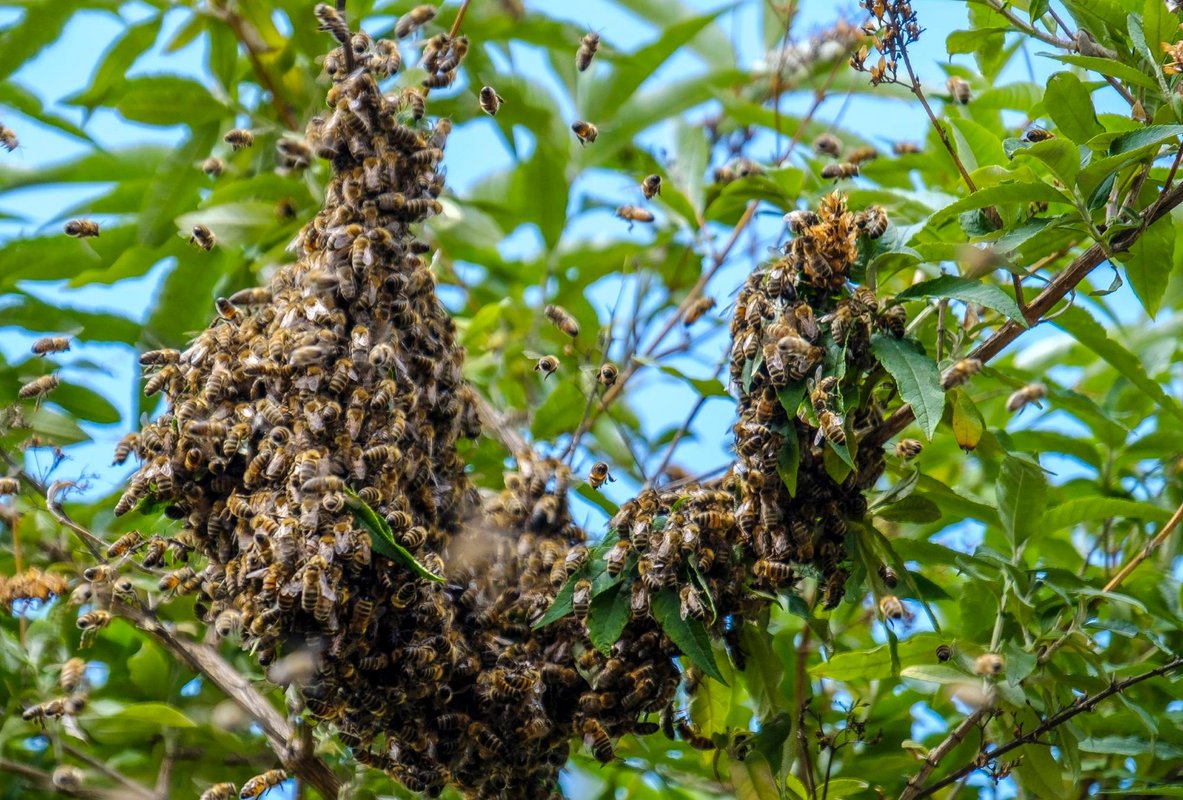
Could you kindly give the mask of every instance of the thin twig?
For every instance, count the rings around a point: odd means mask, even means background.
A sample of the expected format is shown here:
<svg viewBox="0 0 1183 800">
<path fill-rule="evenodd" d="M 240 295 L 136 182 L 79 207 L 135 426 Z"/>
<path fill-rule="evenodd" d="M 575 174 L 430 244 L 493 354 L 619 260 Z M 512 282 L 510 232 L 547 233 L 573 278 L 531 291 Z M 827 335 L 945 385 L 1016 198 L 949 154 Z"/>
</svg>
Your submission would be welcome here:
<svg viewBox="0 0 1183 800">
<path fill-rule="evenodd" d="M 710 395 L 700 395 L 691 411 L 668 445 L 659 466 L 653 475 L 655 480 L 659 480 L 668 466 L 681 440 L 688 431 L 697 415 L 708 399 Z M 714 374 L 716 378 L 720 376 L 724 368 L 729 362 L 729 356 L 725 356 L 721 361 Z"/>
<path fill-rule="evenodd" d="M 1030 326 L 1034 325 L 1108 257 L 1102 245 L 1094 244 L 1080 255 L 1059 274 L 1028 304 L 1026 318 Z M 1162 202 L 1144 213 L 1144 225 L 1122 233 L 1109 245 L 1109 253 L 1116 253 L 1126 251 L 1149 226 L 1183 202 L 1183 189 L 1176 187 L 1161 197 Z M 1006 347 L 1030 328 L 1009 320 L 988 339 L 972 351 L 968 356 L 985 362 L 996 356 Z M 904 429 L 915 417 L 911 405 L 905 405 L 898 409 L 880 425 L 864 436 L 860 444 L 864 446 L 880 446 Z"/>
<path fill-rule="evenodd" d="M 7 772 L 29 780 L 37 784 L 38 788 L 48 793 L 56 792 L 67 797 L 83 798 L 87 800 L 129 800 L 126 792 L 116 790 L 81 788 L 72 790 L 55 787 L 50 773 L 41 770 L 16 761 L 0 758 L 0 772 Z"/>
<path fill-rule="evenodd" d="M 1183 665 L 1183 657 L 1176 657 L 1165 664 L 1147 672 L 1119 681 L 1113 682 L 1105 689 L 1092 696 L 1083 695 L 1072 705 L 1051 716 L 1035 728 L 1003 744 L 985 751 L 969 763 L 937 782 L 917 792 L 913 797 L 917 800 L 929 796 L 998 758 L 1020 747 L 1038 741 L 1041 736 L 1080 714 L 1093 711 L 1102 701 L 1144 681 L 1167 674 Z"/>
<path fill-rule="evenodd" d="M 1183 505 L 1180 505 L 1172 516 L 1159 532 L 1145 545 L 1143 549 L 1121 568 L 1103 587 L 1103 591 L 1108 592 L 1112 591 L 1122 583 L 1137 567 L 1151 556 L 1165 541 L 1183 519 Z"/>
<path fill-rule="evenodd" d="M 299 122 L 292 107 L 283 94 L 280 86 L 273 78 L 262 61 L 261 54 L 269 49 L 249 24 L 233 10 L 224 7 L 221 2 L 210 4 L 211 13 L 229 26 L 236 38 L 243 46 L 259 84 L 270 94 L 273 106 L 280 119 L 289 130 L 298 130 Z"/>
<path fill-rule="evenodd" d="M 804 626 L 800 635 L 800 640 L 795 650 L 796 656 L 795 662 L 794 691 L 797 708 L 794 720 L 794 732 L 800 760 L 800 779 L 809 797 L 816 797 L 816 785 L 814 780 L 813 769 L 808 737 L 805 730 L 805 721 L 810 691 L 810 685 L 806 671 L 810 652 L 811 628 Z"/>
<path fill-rule="evenodd" d="M 944 758 L 965 739 L 987 712 L 987 708 L 979 707 L 970 714 L 950 732 L 946 738 L 935 747 L 929 751 L 920 770 L 910 778 L 898 800 L 913 800 L 916 796 L 924 782 Z"/>
<path fill-rule="evenodd" d="M 63 742 L 59 742 L 63 752 L 80 761 L 128 789 L 132 793 L 148 800 L 154 800 L 157 796 L 152 790 L 111 767 L 101 760 L 94 757 Z"/>
</svg>

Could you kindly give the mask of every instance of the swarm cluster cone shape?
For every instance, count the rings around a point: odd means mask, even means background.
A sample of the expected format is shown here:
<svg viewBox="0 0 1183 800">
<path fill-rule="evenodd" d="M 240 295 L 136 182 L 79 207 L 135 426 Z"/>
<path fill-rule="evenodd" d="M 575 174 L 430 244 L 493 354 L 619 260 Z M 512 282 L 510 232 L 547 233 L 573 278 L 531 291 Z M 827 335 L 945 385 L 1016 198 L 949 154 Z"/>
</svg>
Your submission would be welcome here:
<svg viewBox="0 0 1183 800">
<path fill-rule="evenodd" d="M 190 561 L 180 589 L 197 592 L 199 614 L 268 665 L 296 653 L 310 654 L 316 667 L 296 681 L 311 716 L 335 727 L 358 761 L 387 772 L 413 790 L 436 796 L 449 783 L 476 797 L 548 798 L 574 741 L 607 762 L 619 737 L 675 727 L 693 741 L 695 734 L 679 712 L 679 651 L 652 611 L 666 602 L 714 635 L 729 637 L 767 605 L 769 592 L 790 589 L 803 574 L 818 576 L 830 606 L 841 600 L 847 574 L 846 520 L 866 513 L 862 493 L 882 472 L 881 452 L 858 452 L 850 478 L 835 482 L 823 468 L 822 442 L 874 422 L 875 411 L 829 400 L 817 406 L 845 422 L 790 414 L 775 401 L 780 390 L 842 360 L 844 376 L 833 396 L 857 397 L 856 383 L 874 364 L 868 337 L 897 326 L 871 294 L 849 291 L 846 274 L 873 219 L 849 213 L 840 197 L 827 198 L 778 259 L 751 274 L 736 303 L 732 373 L 740 396 L 736 466 L 719 485 L 643 492 L 612 518 L 605 543 L 590 549 L 566 508 L 571 471 L 556 459 L 522 460 L 499 492 L 478 492 L 466 477 L 456 442 L 481 435 L 452 321 L 437 299 L 426 244 L 414 237 L 414 226 L 440 210 L 441 160 L 450 124 L 428 122 L 417 90 L 385 95 L 376 81 L 391 72 L 386 45 L 361 40 L 354 72 L 330 69 L 329 111 L 308 125 L 308 145 L 334 167 L 323 208 L 295 241 L 297 262 L 280 268 L 267 288 L 248 290 L 219 305 L 219 317 L 182 352 L 157 351 L 147 368 L 150 389 L 164 393 L 168 409 L 133 440 L 141 465 L 116 511 L 122 513 L 144 502 L 161 502 L 182 525 L 173 550 Z M 617 641 L 597 648 L 587 634 L 585 602 L 610 589 L 629 602 L 629 616 Z M 357 511 L 359 499 L 385 520 L 396 538 L 437 581 L 377 552 Z M 801 463 L 794 497 L 776 471 L 787 437 L 797 437 Z M 575 586 L 574 613 L 538 626 L 554 601 Z M 325 63 L 343 65 L 340 49 Z"/>
</svg>

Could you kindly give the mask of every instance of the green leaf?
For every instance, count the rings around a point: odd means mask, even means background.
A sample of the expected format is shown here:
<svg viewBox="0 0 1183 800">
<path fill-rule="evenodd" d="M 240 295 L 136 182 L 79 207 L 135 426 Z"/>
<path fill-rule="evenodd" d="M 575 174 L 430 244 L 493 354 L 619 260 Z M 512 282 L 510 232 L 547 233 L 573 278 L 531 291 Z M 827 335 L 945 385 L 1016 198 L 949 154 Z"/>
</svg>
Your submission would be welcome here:
<svg viewBox="0 0 1183 800">
<path fill-rule="evenodd" d="M 373 549 L 390 559 L 401 562 L 415 574 L 432 582 L 443 583 L 444 578 L 428 570 L 403 546 L 396 541 L 389 524 L 370 507 L 353 489 L 346 487 L 344 492 L 346 497 L 346 503 L 360 522 L 370 530 Z"/>
<path fill-rule="evenodd" d="M 1049 508 L 1043 513 L 1039 528 L 1042 534 L 1048 534 L 1083 522 L 1116 517 L 1142 520 L 1163 523 L 1169 519 L 1171 512 L 1149 503 L 1121 498 L 1109 497 L 1080 497 L 1065 501 Z"/>
<path fill-rule="evenodd" d="M 958 153 L 966 167 L 971 172 L 983 167 L 1005 164 L 1008 159 L 998 136 L 977 122 L 965 117 L 949 118 L 948 123 L 952 127 Z"/>
<path fill-rule="evenodd" d="M 533 417 L 531 432 L 536 440 L 548 440 L 565 433 L 573 433 L 582 416 L 586 400 L 583 394 L 572 380 L 562 380 L 546 398 L 538 408 Z M 560 379 L 565 365 L 560 362 L 559 372 L 548 380 Z"/>
<path fill-rule="evenodd" d="M 1140 70 L 1119 60 L 1078 55 L 1065 55 L 1041 52 L 1037 54 L 1057 61 L 1097 72 L 1134 85 L 1153 90 L 1158 90 L 1158 85 L 1155 81 Z"/>
<path fill-rule="evenodd" d="M 950 298 L 978 304 L 997 311 L 1012 320 L 1026 327 L 1026 321 L 1014 300 L 1001 289 L 995 285 L 951 275 L 944 275 L 937 278 L 912 285 L 896 296 L 896 300 L 905 300 L 931 297 Z"/>
<path fill-rule="evenodd" d="M 872 342 L 872 351 L 894 379 L 901 396 L 912 408 L 917 422 L 926 436 L 930 440 L 941 420 L 946 395 L 941 387 L 940 371 L 934 361 L 920 351 L 918 344 L 909 340 L 897 340 L 890 337 L 876 336 Z"/>
<path fill-rule="evenodd" d="M 129 676 L 137 688 L 146 695 L 154 695 L 159 696 L 162 685 L 162 678 L 168 674 L 170 665 L 169 661 L 159 646 L 155 645 L 152 641 L 144 639 L 137 653 L 126 660 L 127 667 Z"/>
<path fill-rule="evenodd" d="M 742 623 L 739 634 L 740 647 L 746 655 L 747 663 L 742 674 L 749 693 L 755 702 L 758 716 L 763 720 L 771 718 L 784 706 L 785 700 L 780 688 L 784 670 L 783 666 L 772 649 L 770 634 L 764 629 L 754 624 Z"/>
<path fill-rule="evenodd" d="M 50 400 L 70 412 L 74 417 L 99 424 L 113 424 L 119 422 L 121 417 L 117 409 L 104 397 L 91 389 L 72 383 L 62 383 L 53 391 Z"/>
<path fill-rule="evenodd" d="M 3 324 L 21 327 L 27 331 L 78 334 L 87 341 L 135 344 L 139 336 L 140 326 L 132 320 L 113 314 L 95 313 L 58 305 L 52 305 L 22 292 L 15 292 L 5 298 L 16 302 L 3 306 Z"/>
<path fill-rule="evenodd" d="M 958 387 L 950 393 L 951 408 L 952 410 L 951 425 L 957 445 L 964 451 L 969 452 L 976 449 L 985 431 L 986 423 L 984 418 L 977 406 L 967 392 L 962 388 Z"/>
<path fill-rule="evenodd" d="M 1126 269 L 1126 274 L 1132 288 L 1151 319 L 1155 319 L 1168 284 L 1162 272 L 1172 263 L 1176 234 L 1176 225 L 1171 215 L 1165 215 L 1145 230 L 1128 250 L 1117 257 Z"/>
<path fill-rule="evenodd" d="M 1111 141 L 1109 148 L 1109 155 L 1114 156 L 1136 151 L 1146 147 L 1155 146 L 1174 138 L 1183 135 L 1183 125 L 1151 125 L 1118 136 Z"/>
<path fill-rule="evenodd" d="M 680 604 L 678 596 L 673 590 L 664 589 L 651 596 L 651 606 L 653 615 L 671 640 L 690 661 L 707 675 L 725 685 L 727 684 L 715 661 L 710 638 L 704 625 L 699 621 L 692 618 L 683 620 L 680 613 Z"/>
<path fill-rule="evenodd" d="M 619 639 L 629 619 L 630 607 L 630 593 L 623 582 L 618 582 L 592 599 L 586 623 L 588 635 L 593 645 L 605 656 L 609 655 L 612 647 Z"/>
<path fill-rule="evenodd" d="M 1167 3 L 1154 0 L 1143 0 L 1141 19 L 1143 33 L 1146 41 L 1155 52 L 1160 43 L 1169 43 L 1173 41 L 1177 33 L 1180 20 L 1177 14 L 1173 14 L 1168 10 Z M 1158 57 L 1152 57 L 1151 62 L 1157 65 Z"/>
<path fill-rule="evenodd" d="M 965 197 L 946 206 L 932 215 L 926 227 L 930 229 L 953 216 L 969 211 L 1010 203 L 1026 205 L 1033 201 L 1043 201 L 1051 203 L 1071 203 L 1071 199 L 1049 184 L 1039 181 L 1020 181 L 981 188 Z"/>
<path fill-rule="evenodd" d="M 67 104 L 83 106 L 91 110 L 104 103 L 110 94 L 128 80 L 127 73 L 136 60 L 153 45 L 161 28 L 162 16 L 157 13 L 145 21 L 128 27 L 120 37 L 115 40 L 102 57 L 88 85 L 80 92 L 65 99 Z"/>
<path fill-rule="evenodd" d="M 798 473 L 800 462 L 800 444 L 794 424 L 790 423 L 790 431 L 778 456 L 777 469 L 779 475 L 789 493 L 790 497 L 794 497 L 796 493 Z"/>
<path fill-rule="evenodd" d="M 1011 456 L 1004 459 L 996 484 L 996 494 L 1002 526 L 1012 547 L 1016 548 L 1038 529 L 1038 522 L 1045 507 L 1048 485 L 1042 469 L 1028 461 Z"/>
<path fill-rule="evenodd" d="M 88 441 L 90 437 L 83 431 L 73 419 L 42 406 L 31 414 L 25 413 L 30 426 L 27 432 L 22 431 L 21 434 L 28 433 L 35 435 L 41 438 L 44 444 L 62 446 Z"/>
<path fill-rule="evenodd" d="M 1060 72 L 1055 74 L 1048 80 L 1045 95 L 1045 107 L 1059 130 L 1070 139 L 1079 144 L 1083 144 L 1103 130 L 1096 117 L 1090 92 L 1075 74 L 1067 72 Z"/>
<path fill-rule="evenodd" d="M 680 21 L 694 18 L 697 12 L 694 7 L 680 0 L 619 0 L 619 5 L 630 10 L 659 30 L 666 30 Z M 688 42 L 689 49 L 696 53 L 713 69 L 724 69 L 735 66 L 735 58 L 729 40 L 721 28 L 712 25 Z M 656 68 L 657 64 L 641 65 L 647 71 Z M 719 11 L 727 10 L 727 6 Z"/>
<path fill-rule="evenodd" d="M 886 520 L 900 522 L 929 523 L 941 519 L 942 515 L 940 508 L 930 499 L 917 495 L 913 495 L 883 506 L 876 509 L 875 516 Z"/>
<path fill-rule="evenodd" d="M 937 684 L 954 684 L 966 682 L 969 678 L 966 672 L 947 665 L 937 664 L 923 664 L 901 668 L 900 677 Z"/>
<path fill-rule="evenodd" d="M 731 761 L 730 776 L 736 800 L 780 800 L 780 794 L 768 760 L 760 752 L 751 752 L 742 762 Z M 839 797 L 840 795 L 831 792 L 830 797 Z"/>
<path fill-rule="evenodd" d="M 545 613 L 532 627 L 536 629 L 544 627 L 573 613 L 573 605 L 572 601 L 575 582 L 584 576 L 578 572 L 569 577 L 556 595 Z"/>
<path fill-rule="evenodd" d="M 1075 338 L 1077 342 L 1089 351 L 1105 360 L 1146 395 L 1178 420 L 1183 422 L 1183 409 L 1175 398 L 1167 395 L 1160 384 L 1148 375 L 1140 358 L 1125 347 L 1109 338 L 1104 328 L 1084 310 L 1077 305 L 1067 309 L 1055 318 L 1054 323 Z"/>
<path fill-rule="evenodd" d="M 990 28 L 980 28 L 972 30 L 959 30 L 951 32 L 946 38 L 946 51 L 948 55 L 973 53 L 986 46 L 989 37 L 1005 35 L 1009 30 L 1008 28 L 994 27 Z"/>
<path fill-rule="evenodd" d="M 1076 146 L 1064 138 L 1055 138 L 1033 143 L 1023 147 L 1014 153 L 1014 158 L 1018 160 L 1028 157 L 1034 158 L 1045 164 L 1055 177 L 1059 179 L 1065 186 L 1074 186 L 1081 167 L 1080 153 Z"/>
<path fill-rule="evenodd" d="M 58 40 L 67 22 L 76 12 L 75 4 L 59 2 L 55 0 L 41 0 L 30 5 L 20 21 L 5 29 L 0 35 L 0 81 L 6 80 L 15 72 L 30 61 L 48 45 Z"/>
<path fill-rule="evenodd" d="M 114 107 L 128 120 L 154 125 L 171 125 L 184 124 L 194 126 L 203 123 L 214 121 L 229 115 L 230 111 L 204 87 L 191 79 L 169 75 L 158 75 L 126 78 L 120 86 L 121 93 Z"/>
</svg>

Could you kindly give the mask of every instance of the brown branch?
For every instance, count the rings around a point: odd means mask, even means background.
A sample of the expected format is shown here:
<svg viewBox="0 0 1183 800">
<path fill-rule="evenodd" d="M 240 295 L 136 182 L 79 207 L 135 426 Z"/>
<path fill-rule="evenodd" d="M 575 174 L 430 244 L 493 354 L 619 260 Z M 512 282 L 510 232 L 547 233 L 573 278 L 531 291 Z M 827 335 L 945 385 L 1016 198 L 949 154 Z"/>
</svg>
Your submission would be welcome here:
<svg viewBox="0 0 1183 800">
<path fill-rule="evenodd" d="M 1136 555 L 1110 580 L 1103 586 L 1103 591 L 1110 592 L 1122 583 L 1138 566 L 1152 555 L 1165 541 L 1183 519 L 1183 505 L 1180 505 L 1170 519 L 1163 527 L 1144 547 L 1140 552 Z"/>
<path fill-rule="evenodd" d="M 224 7 L 220 1 L 210 4 L 210 13 L 228 25 L 246 52 L 256 78 L 263 89 L 270 94 L 273 106 L 280 119 L 289 130 L 298 130 L 299 122 L 291 105 L 285 98 L 278 83 L 274 80 L 261 59 L 261 54 L 270 49 L 248 22 L 232 10 Z M 345 46 L 348 54 L 348 42 Z"/>
<path fill-rule="evenodd" d="M 807 667 L 810 650 L 811 629 L 807 626 L 803 626 L 800 640 L 795 651 L 794 691 L 797 708 L 793 723 L 795 736 L 801 765 L 800 778 L 809 797 L 817 797 L 808 738 L 805 731 L 806 713 L 811 689 L 807 673 Z"/>
<path fill-rule="evenodd" d="M 898 800 L 913 800 L 925 781 L 940 762 L 944 758 L 956 747 L 961 743 L 987 712 L 986 707 L 980 707 L 967 716 L 962 722 L 949 733 L 947 737 L 928 753 L 920 770 L 909 779 L 904 790 Z"/>
<path fill-rule="evenodd" d="M 60 742 L 63 752 L 82 762 L 123 786 L 131 793 L 147 800 L 153 800 L 157 795 L 141 783 L 135 781 L 109 766 L 101 760 L 96 758 L 65 743 Z"/>
<path fill-rule="evenodd" d="M 25 778 L 37 784 L 40 789 L 48 793 L 57 793 L 68 797 L 83 798 L 90 800 L 126 800 L 130 797 L 135 796 L 123 791 L 104 789 L 79 788 L 73 790 L 56 787 L 53 782 L 51 774 L 22 763 L 0 758 L 0 772 L 5 772 Z"/>
<path fill-rule="evenodd" d="M 1111 255 L 1127 250 L 1148 227 L 1183 202 L 1183 188 L 1177 187 L 1160 197 L 1161 202 L 1145 212 L 1142 226 L 1122 233 L 1108 245 L 1108 253 L 1103 245 L 1095 244 L 1082 253 L 1046 286 L 1028 305 L 1025 316 L 1028 326 L 1009 321 L 967 356 L 985 362 L 998 355 L 1003 349 L 1036 324 L 1061 300 L 1071 292 L 1093 270 Z M 860 443 L 864 446 L 881 446 L 911 423 L 916 418 L 910 405 L 904 404 L 880 425 L 865 435 Z M 942 378 L 948 377 L 951 371 L 946 371 Z"/>
<path fill-rule="evenodd" d="M 1121 681 L 1111 682 L 1107 688 L 1094 695 L 1083 695 L 1072 705 L 1051 716 L 1035 728 L 1003 744 L 983 752 L 972 761 L 934 784 L 919 791 L 913 797 L 917 800 L 931 795 L 963 778 L 982 766 L 1018 748 L 1038 741 L 1041 736 L 1080 714 L 1093 711 L 1102 701 L 1144 681 L 1164 675 L 1183 665 L 1183 657 L 1175 657 L 1164 665 Z"/>
</svg>

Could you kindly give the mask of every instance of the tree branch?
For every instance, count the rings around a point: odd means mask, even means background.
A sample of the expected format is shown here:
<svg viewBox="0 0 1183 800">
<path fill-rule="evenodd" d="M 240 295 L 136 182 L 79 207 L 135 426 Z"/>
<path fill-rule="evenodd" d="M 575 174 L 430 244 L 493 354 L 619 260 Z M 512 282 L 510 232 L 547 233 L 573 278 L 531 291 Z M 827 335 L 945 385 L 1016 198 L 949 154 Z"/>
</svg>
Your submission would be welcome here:
<svg viewBox="0 0 1183 800">
<path fill-rule="evenodd" d="M 950 732 L 947 737 L 928 753 L 920 770 L 908 780 L 906 787 L 900 796 L 898 800 L 913 800 L 916 796 L 924 782 L 938 765 L 940 761 L 962 742 L 969 733 L 987 713 L 987 708 L 983 706 L 975 710 Z"/>
<path fill-rule="evenodd" d="M 1127 250 L 1149 226 L 1183 202 L 1183 188 L 1175 187 L 1161 197 L 1161 201 L 1146 212 L 1141 226 L 1119 235 L 1108 247 L 1108 255 L 1103 245 L 1095 244 L 1082 253 L 1062 272 L 1058 275 L 1028 304 L 1025 316 L 1028 326 L 1009 321 L 967 356 L 985 362 L 998 355 L 1003 349 L 1036 324 L 1061 300 L 1071 292 L 1093 270 L 1111 255 Z M 881 446 L 911 423 L 916 418 L 910 405 L 904 404 L 881 424 L 866 434 L 859 443 L 863 446 Z M 947 370 L 942 377 L 947 377 L 951 370 Z"/>
<path fill-rule="evenodd" d="M 1159 546 L 1161 546 L 1183 519 L 1183 505 L 1180 505 L 1172 516 L 1159 532 L 1149 541 L 1141 551 L 1137 554 L 1103 587 L 1103 591 L 1110 592 L 1123 582 L 1138 566 L 1152 555 Z"/>
<path fill-rule="evenodd" d="M 270 94 L 273 106 L 279 118 L 289 130 L 298 130 L 299 122 L 291 105 L 282 94 L 279 84 L 274 80 L 261 59 L 261 54 L 269 49 L 249 23 L 231 9 L 225 8 L 220 1 L 210 4 L 210 13 L 228 25 L 246 52 L 256 78 L 263 89 Z M 348 42 L 345 46 L 348 53 Z"/>
<path fill-rule="evenodd" d="M 77 788 L 72 790 L 56 787 L 53 782 L 51 774 L 42 770 L 28 766 L 22 763 L 0 758 L 0 772 L 5 772 L 25 778 L 37 784 L 40 789 L 48 793 L 57 793 L 68 797 L 83 798 L 90 800 L 126 800 L 137 795 L 122 791 L 103 789 Z"/>
<path fill-rule="evenodd" d="M 1102 701 L 1144 681 L 1164 675 L 1183 665 L 1183 657 L 1176 657 L 1165 664 L 1147 672 L 1116 682 L 1111 682 L 1107 688 L 1092 696 L 1084 695 L 1073 704 L 1050 717 L 1030 731 L 1014 738 L 1008 742 L 983 752 L 971 762 L 934 784 L 919 791 L 911 797 L 918 799 L 927 797 L 956 782 L 980 767 L 1022 746 L 1038 741 L 1041 736 L 1080 714 L 1093 711 Z"/>
</svg>

